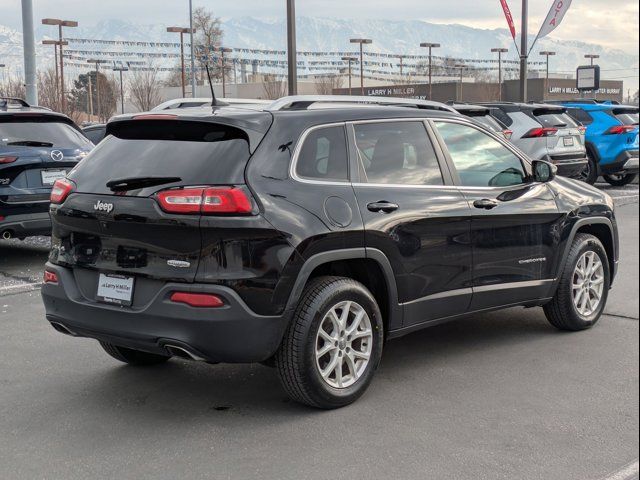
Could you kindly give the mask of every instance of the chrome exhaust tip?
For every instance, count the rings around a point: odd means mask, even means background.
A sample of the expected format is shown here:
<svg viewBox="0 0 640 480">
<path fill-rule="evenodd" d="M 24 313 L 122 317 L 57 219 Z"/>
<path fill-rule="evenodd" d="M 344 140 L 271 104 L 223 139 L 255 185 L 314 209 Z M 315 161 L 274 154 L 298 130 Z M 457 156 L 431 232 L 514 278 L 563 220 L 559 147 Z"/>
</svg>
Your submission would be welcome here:
<svg viewBox="0 0 640 480">
<path fill-rule="evenodd" d="M 169 344 L 165 344 L 164 347 L 171 355 L 176 357 L 201 362 L 206 360 L 183 347 Z"/>
<path fill-rule="evenodd" d="M 58 322 L 51 321 L 50 323 L 55 330 L 66 335 L 72 336 L 76 336 L 76 334 L 62 324 Z"/>
<path fill-rule="evenodd" d="M 12 237 L 13 236 L 11 231 L 9 230 L 4 230 L 2 233 L 2 239 L 7 240 L 11 239 Z"/>
</svg>

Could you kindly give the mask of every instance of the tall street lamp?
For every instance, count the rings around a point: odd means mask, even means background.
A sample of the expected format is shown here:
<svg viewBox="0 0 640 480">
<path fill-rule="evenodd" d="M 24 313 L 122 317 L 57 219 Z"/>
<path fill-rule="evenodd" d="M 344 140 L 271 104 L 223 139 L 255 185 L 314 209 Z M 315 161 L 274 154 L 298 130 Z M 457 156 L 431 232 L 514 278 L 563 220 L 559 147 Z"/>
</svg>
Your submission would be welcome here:
<svg viewBox="0 0 640 480">
<path fill-rule="evenodd" d="M 549 79 L 549 57 L 551 56 L 555 56 L 557 52 L 551 51 L 541 51 L 540 54 L 541 55 L 546 57 L 546 85 L 548 89 Z"/>
<path fill-rule="evenodd" d="M 459 68 L 460 70 L 459 92 L 459 96 L 458 101 L 462 102 L 463 98 L 463 71 L 466 67 L 466 64 L 460 63 L 456 63 L 455 65 L 454 63 L 454 68 Z"/>
<path fill-rule="evenodd" d="M 194 35 L 195 31 L 193 17 L 193 4 L 192 0 L 189 0 L 189 10 L 190 32 L 190 56 L 191 78 L 192 94 L 192 98 L 196 98 L 196 85 L 195 62 L 195 54 Z"/>
<path fill-rule="evenodd" d="M 229 48 L 219 47 L 217 49 L 220 53 L 220 62 L 222 74 L 222 82 L 223 98 L 226 98 L 226 68 L 225 53 L 232 53 L 233 49 Z"/>
<path fill-rule="evenodd" d="M 502 54 L 508 52 L 508 48 L 493 48 L 492 47 L 491 52 L 496 53 L 498 53 L 498 59 L 499 65 L 498 69 L 499 77 L 499 99 L 501 102 L 502 98 L 503 85 L 502 70 Z"/>
<path fill-rule="evenodd" d="M 54 60 L 55 70 L 55 79 L 56 91 L 59 87 L 59 74 L 58 53 L 58 49 L 61 43 L 66 46 L 68 43 L 67 41 L 51 40 L 43 40 L 42 43 L 44 45 L 54 45 L 54 54 L 55 62 Z"/>
<path fill-rule="evenodd" d="M 96 111 L 99 119 L 101 118 L 101 105 L 100 98 L 99 65 L 107 62 L 107 60 L 97 59 L 88 59 L 87 63 L 95 64 L 96 78 L 96 99 L 97 107 Z M 90 82 L 90 75 L 89 80 Z"/>
<path fill-rule="evenodd" d="M 364 73 L 363 68 L 364 64 L 363 57 L 363 46 L 372 44 L 372 40 L 363 38 L 353 38 L 355 39 L 350 39 L 350 43 L 355 44 L 359 44 L 360 58 L 360 73 L 361 95 L 365 96 L 364 95 Z"/>
<path fill-rule="evenodd" d="M 170 33 L 180 33 L 180 43 L 181 73 L 181 77 L 182 97 L 185 98 L 186 96 L 185 73 L 184 48 L 184 33 L 193 33 L 191 28 L 172 26 L 174 27 L 167 27 L 166 31 Z"/>
<path fill-rule="evenodd" d="M 63 27 L 78 27 L 78 21 L 56 19 L 52 18 L 46 18 L 41 20 L 43 25 L 49 25 L 58 26 L 59 40 L 60 44 L 59 45 L 60 77 L 61 103 L 63 112 L 66 112 L 66 100 L 64 82 L 64 68 L 63 45 Z"/>
<path fill-rule="evenodd" d="M 288 91 L 289 95 L 297 95 L 297 55 L 296 32 L 295 5 L 295 0 L 287 0 L 287 52 L 288 74 Z"/>
<path fill-rule="evenodd" d="M 349 91 L 349 95 L 352 95 L 352 63 L 358 60 L 356 59 L 358 58 L 351 56 L 346 56 L 341 58 L 343 62 L 348 62 L 348 73 Z"/>
<path fill-rule="evenodd" d="M 584 58 L 590 59 L 590 65 L 593 66 L 594 64 L 594 59 L 596 59 L 600 58 L 600 55 L 596 54 L 586 54 L 585 53 Z"/>
<path fill-rule="evenodd" d="M 428 55 L 429 61 L 428 59 L 429 71 L 428 75 L 429 93 L 429 100 L 433 99 L 432 98 L 432 49 L 439 48 L 442 44 L 425 42 L 420 44 L 420 47 L 424 48 L 428 48 Z"/>
<path fill-rule="evenodd" d="M 120 86 L 120 93 L 121 109 L 121 113 L 124 114 L 124 101 L 123 80 L 123 72 L 130 70 L 126 67 L 118 67 L 114 66 L 111 71 L 115 71 L 119 72 Z"/>
</svg>

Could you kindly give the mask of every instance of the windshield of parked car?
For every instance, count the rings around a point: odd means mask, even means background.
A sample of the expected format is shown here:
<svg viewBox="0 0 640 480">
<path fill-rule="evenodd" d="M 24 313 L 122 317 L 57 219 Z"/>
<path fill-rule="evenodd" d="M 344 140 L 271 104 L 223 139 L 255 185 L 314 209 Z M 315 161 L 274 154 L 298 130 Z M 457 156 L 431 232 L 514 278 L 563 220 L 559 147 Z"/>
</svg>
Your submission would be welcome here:
<svg viewBox="0 0 640 480">
<path fill-rule="evenodd" d="M 0 145 L 43 146 L 48 147 L 71 148 L 90 148 L 94 145 L 78 131 L 66 123 L 61 122 L 17 121 L 7 120 L 0 118 Z"/>
</svg>

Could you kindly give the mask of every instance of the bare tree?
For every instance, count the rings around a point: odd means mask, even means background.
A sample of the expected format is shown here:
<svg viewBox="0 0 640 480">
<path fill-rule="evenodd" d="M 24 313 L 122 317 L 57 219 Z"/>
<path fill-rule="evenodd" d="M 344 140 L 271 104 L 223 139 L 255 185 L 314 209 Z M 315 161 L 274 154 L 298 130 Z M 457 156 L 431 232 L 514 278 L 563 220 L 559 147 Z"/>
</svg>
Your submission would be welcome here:
<svg viewBox="0 0 640 480">
<path fill-rule="evenodd" d="M 129 90 L 132 103 L 141 111 L 148 111 L 161 102 L 160 87 L 161 83 L 158 79 L 158 73 L 156 69 L 150 68 L 149 69 L 134 71 L 130 77 L 129 86 Z"/>
<path fill-rule="evenodd" d="M 40 105 L 51 109 L 55 111 L 61 111 L 61 104 L 60 91 L 56 79 L 56 72 L 54 68 L 43 71 L 38 72 L 38 91 L 39 103 Z"/>
<path fill-rule="evenodd" d="M 26 96 L 26 91 L 23 78 L 16 76 L 12 76 L 7 78 L 4 82 L 0 83 L 0 96 L 6 97 L 19 98 L 24 99 Z"/>
<path fill-rule="evenodd" d="M 216 50 L 221 46 L 223 35 L 220 18 L 214 16 L 212 12 L 202 7 L 197 7 L 193 13 L 193 26 L 196 31 L 194 35 L 194 42 L 197 52 L 197 61 L 200 73 L 200 82 L 203 82 L 206 74 L 204 71 L 207 61 L 210 65 L 212 78 L 218 79 L 222 79 L 222 65 L 215 62 L 210 62 L 211 57 L 218 57 Z"/>
<path fill-rule="evenodd" d="M 315 86 L 316 92 L 320 95 L 329 95 L 333 94 L 333 90 L 341 88 L 344 80 L 342 76 L 335 74 L 327 74 L 320 76 L 316 77 L 315 82 Z"/>
<path fill-rule="evenodd" d="M 262 84 L 265 95 L 267 99 L 278 99 L 286 95 L 287 91 L 287 83 L 284 77 L 279 77 L 273 74 L 263 74 L 262 77 Z"/>
</svg>

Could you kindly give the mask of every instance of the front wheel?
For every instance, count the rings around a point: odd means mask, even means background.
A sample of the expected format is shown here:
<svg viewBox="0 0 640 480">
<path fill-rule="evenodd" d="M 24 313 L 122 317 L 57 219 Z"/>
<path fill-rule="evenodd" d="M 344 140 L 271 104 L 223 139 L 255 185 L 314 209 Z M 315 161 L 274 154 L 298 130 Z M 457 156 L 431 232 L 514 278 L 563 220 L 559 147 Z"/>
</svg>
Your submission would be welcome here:
<svg viewBox="0 0 640 480">
<path fill-rule="evenodd" d="M 369 290 L 360 283 L 352 279 L 340 277 L 321 277 L 311 281 L 305 290 L 276 357 L 276 364 L 282 385 L 291 398 L 301 403 L 318 408 L 331 409 L 348 405 L 360 397 L 369 386 L 381 357 L 383 345 L 383 326 L 381 314 L 376 302 Z"/>
<path fill-rule="evenodd" d="M 578 233 L 572 244 L 554 297 L 543 309 L 550 323 L 560 330 L 577 331 L 587 329 L 595 325 L 603 313 L 607 301 L 610 284 L 610 271 L 606 251 L 601 242 L 593 235 Z"/>
<path fill-rule="evenodd" d="M 633 182 L 636 178 L 638 174 L 632 173 L 620 173 L 622 174 L 603 175 L 603 177 L 609 184 L 613 186 L 620 187 L 625 186 Z"/>
</svg>

